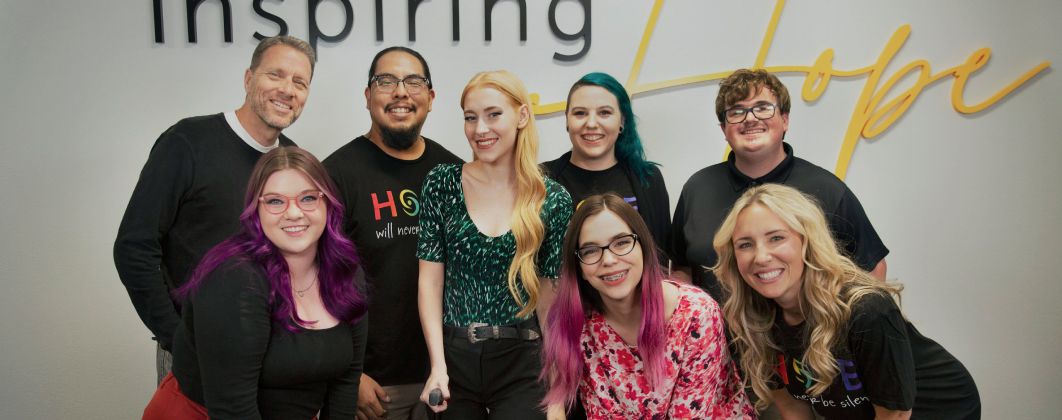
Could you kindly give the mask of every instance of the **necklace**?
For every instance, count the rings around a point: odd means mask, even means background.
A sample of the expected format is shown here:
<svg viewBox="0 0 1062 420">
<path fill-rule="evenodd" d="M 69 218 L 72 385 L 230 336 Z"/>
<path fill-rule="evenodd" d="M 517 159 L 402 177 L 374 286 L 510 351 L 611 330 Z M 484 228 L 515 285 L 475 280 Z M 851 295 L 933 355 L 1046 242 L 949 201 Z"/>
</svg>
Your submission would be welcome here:
<svg viewBox="0 0 1062 420">
<path fill-rule="evenodd" d="M 301 290 L 295 290 L 293 286 L 293 288 L 297 293 L 299 297 L 304 297 L 304 292 L 308 290 L 314 285 L 317 279 L 317 277 L 316 272 L 313 280 L 309 286 L 305 289 Z"/>
</svg>

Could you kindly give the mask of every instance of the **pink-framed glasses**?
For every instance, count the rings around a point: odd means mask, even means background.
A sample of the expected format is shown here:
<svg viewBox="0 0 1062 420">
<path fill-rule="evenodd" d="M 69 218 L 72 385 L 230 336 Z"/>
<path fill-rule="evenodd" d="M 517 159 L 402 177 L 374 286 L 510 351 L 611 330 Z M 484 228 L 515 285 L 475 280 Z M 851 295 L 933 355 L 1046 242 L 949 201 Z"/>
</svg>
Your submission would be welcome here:
<svg viewBox="0 0 1062 420">
<path fill-rule="evenodd" d="M 311 191 L 302 193 L 297 196 L 291 197 L 279 194 L 270 194 L 259 197 L 258 200 L 263 207 L 271 214 L 280 214 L 285 212 L 289 207 L 291 200 L 295 200 L 297 207 L 302 210 L 308 212 L 316 210 L 322 201 L 324 193 L 320 191 Z"/>
</svg>

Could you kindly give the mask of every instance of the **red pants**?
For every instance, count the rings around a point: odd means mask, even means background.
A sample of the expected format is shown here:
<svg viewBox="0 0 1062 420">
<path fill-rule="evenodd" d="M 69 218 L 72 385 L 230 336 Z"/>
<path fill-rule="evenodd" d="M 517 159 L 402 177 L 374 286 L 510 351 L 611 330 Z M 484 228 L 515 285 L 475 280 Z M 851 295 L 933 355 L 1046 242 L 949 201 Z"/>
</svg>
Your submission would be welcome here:
<svg viewBox="0 0 1062 420">
<path fill-rule="evenodd" d="M 184 395 L 172 373 L 170 373 L 163 380 L 144 412 L 143 420 L 209 420 L 206 408 L 189 399 Z"/>
</svg>

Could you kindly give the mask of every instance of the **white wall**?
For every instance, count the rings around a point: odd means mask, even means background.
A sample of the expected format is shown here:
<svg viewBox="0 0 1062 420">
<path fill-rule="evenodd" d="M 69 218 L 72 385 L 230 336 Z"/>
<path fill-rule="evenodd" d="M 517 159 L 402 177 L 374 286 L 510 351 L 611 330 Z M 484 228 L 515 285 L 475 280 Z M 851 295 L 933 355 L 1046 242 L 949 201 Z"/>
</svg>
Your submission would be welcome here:
<svg viewBox="0 0 1062 420">
<path fill-rule="evenodd" d="M 0 418 L 137 418 L 150 398 L 155 384 L 153 341 L 134 311 L 113 267 L 110 248 L 130 193 L 155 137 L 180 118 L 236 109 L 242 102 L 241 78 L 255 44 L 254 31 L 273 34 L 276 26 L 254 15 L 248 0 L 233 0 L 235 43 L 222 43 L 220 4 L 210 1 L 200 7 L 199 44 L 187 44 L 183 1 L 165 0 L 166 44 L 153 43 L 150 1 L 61 2 L 0 0 L 0 192 L 2 289 L 0 301 Z M 964 116 L 950 108 L 951 76 L 929 86 L 900 120 L 882 135 L 857 143 L 847 178 L 888 247 L 889 277 L 906 283 L 905 310 L 924 334 L 939 341 L 969 368 L 979 385 L 986 418 L 1062 418 L 1061 368 L 1053 355 L 1062 342 L 1062 316 L 1056 305 L 1062 294 L 1060 278 L 1062 146 L 1056 128 L 1062 84 L 1051 67 L 986 111 Z M 354 30 L 343 43 L 322 43 L 311 94 L 302 118 L 286 133 L 321 158 L 370 127 L 363 96 L 367 67 L 375 52 L 388 45 L 408 45 L 422 52 L 431 65 L 438 98 L 423 132 L 467 159 L 472 156 L 463 137 L 457 94 L 475 71 L 511 69 L 548 103 L 563 100 L 570 84 L 587 71 L 606 71 L 626 81 L 653 3 L 649 0 L 596 0 L 592 12 L 593 42 L 587 57 L 573 65 L 552 61 L 553 52 L 575 53 L 582 42 L 560 42 L 549 31 L 546 0 L 528 1 L 528 41 L 519 42 L 515 2 L 500 2 L 495 11 L 494 42 L 483 42 L 483 2 L 461 1 L 461 42 L 450 41 L 450 1 L 434 0 L 421 4 L 415 44 L 406 39 L 406 2 L 385 1 L 385 40 L 376 43 L 372 1 L 354 0 Z M 873 64 L 895 29 L 911 23 L 912 34 L 886 71 L 887 77 L 915 59 L 929 60 L 935 73 L 962 63 L 977 48 L 992 47 L 991 61 L 972 77 L 965 90 L 968 105 L 981 102 L 1040 63 L 1062 58 L 1062 3 L 1052 0 L 829 1 L 799 0 L 786 5 L 765 65 L 811 65 L 822 50 L 833 47 L 837 69 L 855 69 Z M 665 3 L 638 82 L 646 83 L 752 66 L 775 2 L 770 0 L 737 2 L 671 0 Z M 639 94 L 633 101 L 651 159 L 663 163 L 673 203 L 690 173 L 720 160 L 726 145 L 713 117 L 717 81 Z M 784 73 L 781 78 L 795 95 L 788 138 L 798 155 L 831 170 L 866 76 L 835 79 L 821 98 L 811 103 L 798 99 L 803 73 Z M 570 147 L 559 116 L 541 117 L 542 159 L 552 159 Z M 286 19 L 292 35 L 307 36 L 306 1 L 265 2 L 266 9 Z M 321 26 L 329 34 L 341 29 L 340 2 L 329 0 L 320 9 Z M 561 26 L 570 32 L 580 28 L 581 8 L 571 0 L 560 3 Z"/>
</svg>

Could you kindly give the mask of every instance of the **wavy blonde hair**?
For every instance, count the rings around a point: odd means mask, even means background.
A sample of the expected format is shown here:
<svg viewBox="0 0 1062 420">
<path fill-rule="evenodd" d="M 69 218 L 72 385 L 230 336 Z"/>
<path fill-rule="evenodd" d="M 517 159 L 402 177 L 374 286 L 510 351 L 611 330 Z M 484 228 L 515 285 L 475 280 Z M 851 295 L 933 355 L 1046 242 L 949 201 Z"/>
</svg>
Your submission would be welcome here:
<svg viewBox="0 0 1062 420">
<path fill-rule="evenodd" d="M 508 71 L 495 71 L 480 72 L 473 77 L 463 90 L 460 103 L 463 109 L 468 93 L 478 88 L 493 88 L 507 97 L 511 105 L 518 109 L 526 104 L 529 119 L 526 125 L 517 131 L 514 155 L 517 189 L 517 201 L 511 220 L 511 227 L 516 243 L 516 251 L 508 273 L 508 288 L 521 309 L 517 316 L 522 317 L 529 315 L 536 309 L 540 293 L 539 284 L 535 261 L 537 252 L 545 236 L 545 230 L 540 214 L 546 194 L 544 179 L 537 164 L 539 144 L 539 138 L 528 92 L 521 80 L 514 74 Z M 516 284 L 518 276 L 529 299 L 525 302 L 518 291 Z"/>
<path fill-rule="evenodd" d="M 775 184 L 766 184 L 748 190 L 740 197 L 714 237 L 714 246 L 720 261 L 711 269 L 722 284 L 725 298 L 723 310 L 738 349 L 747 387 L 751 387 L 759 398 L 756 407 L 762 410 L 773 401 L 771 382 L 782 350 L 773 333 L 778 306 L 773 300 L 763 297 L 744 281 L 739 271 L 734 250 L 733 239 L 737 217 L 744 210 L 756 204 L 764 205 L 801 236 L 804 267 L 800 297 L 800 303 L 809 333 L 805 335 L 805 352 L 801 360 L 815 384 L 808 389 L 809 395 L 818 396 L 826 390 L 841 371 L 831 350 L 842 344 L 848 335 L 845 328 L 854 304 L 862 297 L 874 293 L 888 297 L 892 294 L 898 298 L 903 284 L 884 284 L 861 269 L 842 253 L 831 235 L 823 213 L 816 200 L 791 187 Z"/>
</svg>

